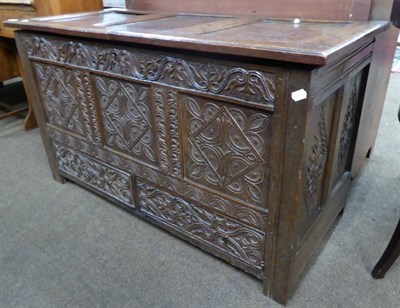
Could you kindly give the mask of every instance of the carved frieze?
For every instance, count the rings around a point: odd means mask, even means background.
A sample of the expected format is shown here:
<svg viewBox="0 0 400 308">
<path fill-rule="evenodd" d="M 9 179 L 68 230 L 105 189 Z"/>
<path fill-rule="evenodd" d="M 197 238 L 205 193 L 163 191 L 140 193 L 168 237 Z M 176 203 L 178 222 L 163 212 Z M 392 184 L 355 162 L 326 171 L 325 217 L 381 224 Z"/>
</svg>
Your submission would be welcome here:
<svg viewBox="0 0 400 308">
<path fill-rule="evenodd" d="M 37 63 L 34 63 L 33 65 L 39 87 L 40 87 L 42 99 L 42 103 L 45 110 L 48 123 L 70 131 L 78 135 L 85 136 L 85 131 L 82 118 L 83 116 L 78 101 L 78 93 L 75 77 L 72 70 L 56 66 Z"/>
<path fill-rule="evenodd" d="M 82 43 L 35 36 L 26 36 L 23 42 L 30 57 L 45 59 L 60 63 L 73 65 L 135 78 L 140 80 L 153 81 L 165 84 L 228 97 L 264 106 L 273 107 L 275 98 L 275 88 L 276 78 L 275 74 L 248 69 L 212 63 L 204 63 L 172 56 L 166 56 L 158 52 L 132 48 L 128 50 L 113 48 L 100 48 L 89 42 Z"/>
<path fill-rule="evenodd" d="M 328 146 L 326 126 L 324 113 L 323 108 L 319 115 L 319 119 L 316 132 L 313 138 L 313 142 L 310 155 L 307 160 L 305 168 L 305 175 L 304 196 L 307 209 L 308 216 L 312 216 L 315 207 L 318 203 L 319 190 L 321 187 L 321 183 L 327 159 L 328 151 Z"/>
<path fill-rule="evenodd" d="M 184 95 L 182 100 L 185 111 L 184 118 L 187 124 L 185 128 L 188 141 L 186 144 L 188 156 L 186 160 L 186 176 L 194 181 L 199 181 L 209 186 L 224 190 L 252 203 L 262 204 L 266 203 L 267 177 L 265 169 L 266 165 L 268 146 L 267 142 L 271 125 L 268 115 L 263 113 L 247 112 L 227 105 L 197 97 L 188 96 Z"/>
<path fill-rule="evenodd" d="M 163 191 L 157 189 L 139 180 L 137 181 L 140 210 L 150 216 L 152 216 L 166 224 L 185 233 L 194 238 L 212 246 L 234 257 L 251 266 L 260 270 L 262 269 L 263 255 L 265 235 L 218 214 L 212 212 L 197 206 Z"/>
<path fill-rule="evenodd" d="M 221 196 L 196 186 L 191 183 L 179 180 L 159 171 L 134 161 L 112 152 L 102 147 L 95 146 L 80 139 L 48 127 L 50 138 L 75 150 L 96 158 L 111 165 L 146 179 L 165 189 L 190 199 L 229 217 L 233 217 L 240 222 L 247 225 L 256 227 L 260 230 L 266 230 L 267 213 L 252 209 L 240 203 Z"/>
<path fill-rule="evenodd" d="M 130 206 L 134 206 L 132 194 L 132 183 L 130 175 L 115 168 L 106 165 L 82 154 L 57 143 L 53 143 L 53 145 L 58 162 L 59 169 L 62 171 L 108 195 Z"/>
</svg>

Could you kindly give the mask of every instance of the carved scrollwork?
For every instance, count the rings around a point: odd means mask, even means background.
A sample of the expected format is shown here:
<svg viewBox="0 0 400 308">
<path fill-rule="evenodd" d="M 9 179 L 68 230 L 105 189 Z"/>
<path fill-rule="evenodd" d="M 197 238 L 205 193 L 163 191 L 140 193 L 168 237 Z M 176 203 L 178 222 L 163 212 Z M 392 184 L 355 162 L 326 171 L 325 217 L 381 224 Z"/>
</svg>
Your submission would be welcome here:
<svg viewBox="0 0 400 308">
<path fill-rule="evenodd" d="M 95 103 L 90 82 L 90 78 L 89 73 L 84 72 L 77 70 L 75 74 L 78 96 L 80 101 L 80 105 L 82 109 L 82 114 L 83 122 L 85 126 L 86 130 L 86 135 L 90 142 L 97 145 L 101 145 L 101 134 L 99 126 L 99 122 L 97 117 L 97 113 L 95 107 Z"/>
<path fill-rule="evenodd" d="M 96 76 L 94 78 L 95 87 L 99 95 L 99 101 L 104 128 L 104 141 L 107 146 L 144 158 L 153 163 L 158 161 L 154 150 L 152 128 L 152 116 L 148 104 L 149 88 L 145 86 L 141 86 L 130 83 L 118 81 L 104 77 Z"/>
<path fill-rule="evenodd" d="M 189 203 L 183 199 L 175 197 L 168 193 L 161 191 L 142 182 L 138 181 L 140 211 L 157 218 L 157 219 L 182 231 L 197 239 L 216 247 L 220 250 L 258 269 L 262 270 L 262 264 L 265 236 L 261 233 L 255 231 L 237 223 L 225 217 L 209 211 Z"/>
<path fill-rule="evenodd" d="M 55 66 L 36 63 L 34 63 L 34 69 L 36 73 L 37 79 L 41 92 L 42 100 L 47 117 L 48 123 L 68 130 L 78 135 L 85 136 L 85 132 L 83 126 L 82 113 L 78 104 L 77 93 L 78 92 L 73 71 L 71 70 Z"/>
<path fill-rule="evenodd" d="M 59 169 L 68 174 L 93 187 L 117 199 L 130 206 L 133 206 L 132 189 L 131 179 L 129 175 L 117 169 L 110 167 L 63 146 L 53 143 L 53 145 L 58 162 Z"/>
<path fill-rule="evenodd" d="M 210 184 L 226 188 L 234 194 L 245 194 L 254 202 L 265 203 L 265 194 L 263 186 L 265 175 L 263 167 L 265 161 L 263 157 L 266 150 L 265 139 L 259 134 L 268 129 L 270 123 L 267 115 L 260 113 L 254 113 L 249 117 L 243 112 L 237 108 L 223 107 L 211 102 L 206 103 L 201 107 L 193 97 L 185 96 L 183 102 L 190 116 L 189 125 L 189 149 L 188 176 L 196 180 L 204 179 Z"/>
<path fill-rule="evenodd" d="M 122 170 L 126 170 L 132 174 L 142 177 L 156 184 L 164 189 L 168 190 L 197 202 L 229 217 L 232 217 L 247 225 L 256 227 L 260 230 L 265 230 L 267 218 L 265 213 L 249 208 L 242 204 L 219 196 L 211 192 L 197 187 L 191 184 L 173 177 L 133 161 L 109 151 L 105 148 L 96 146 L 52 128 L 48 128 L 50 137 L 58 143 L 66 145 L 70 148 L 96 158 Z"/>
<path fill-rule="evenodd" d="M 308 215 L 311 216 L 313 211 L 314 207 L 318 201 L 317 199 L 318 195 L 318 190 L 322 177 L 327 159 L 328 149 L 327 136 L 324 112 L 322 109 L 319 120 L 317 132 L 314 136 L 314 142 L 312 146 L 311 153 L 307 160 L 306 167 L 305 176 L 304 195 L 306 203 Z"/>
<path fill-rule="evenodd" d="M 338 154 L 338 163 L 340 169 L 344 165 L 350 148 L 352 135 L 353 133 L 356 120 L 357 108 L 357 102 L 358 94 L 357 83 L 355 79 L 353 86 L 350 96 L 346 111 L 343 122 L 343 126 L 341 132 L 339 149 Z"/>
<path fill-rule="evenodd" d="M 173 90 L 165 88 L 156 87 L 154 90 L 154 98 L 156 113 L 156 120 L 160 151 L 160 162 L 162 170 L 171 175 L 180 178 L 182 177 L 180 152 L 178 120 L 177 105 L 177 92 Z"/>
<path fill-rule="evenodd" d="M 33 36 L 26 36 L 24 43 L 27 52 L 30 57 L 41 58 L 61 63 L 70 64 L 132 77 L 142 80 L 162 82 L 166 84 L 229 97 L 262 105 L 273 107 L 275 98 L 275 74 L 211 63 L 205 64 L 199 62 L 163 55 L 157 52 L 144 51 L 137 49 L 126 50 L 115 48 L 100 48 L 90 43 L 67 42 L 55 39 Z"/>
</svg>

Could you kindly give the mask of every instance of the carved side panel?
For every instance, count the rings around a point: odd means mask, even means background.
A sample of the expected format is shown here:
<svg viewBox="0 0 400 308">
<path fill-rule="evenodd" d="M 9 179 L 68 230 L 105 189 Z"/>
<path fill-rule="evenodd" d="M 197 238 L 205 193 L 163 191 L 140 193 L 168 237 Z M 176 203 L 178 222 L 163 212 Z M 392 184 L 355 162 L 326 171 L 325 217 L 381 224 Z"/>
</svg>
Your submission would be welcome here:
<svg viewBox="0 0 400 308">
<path fill-rule="evenodd" d="M 37 82 L 39 86 L 43 104 L 46 114 L 47 122 L 57 127 L 64 129 L 81 136 L 85 136 L 85 131 L 82 111 L 78 101 L 78 89 L 73 70 L 47 64 L 33 63 L 33 67 L 36 74 Z"/>
<path fill-rule="evenodd" d="M 308 217 L 313 216 L 314 212 L 320 201 L 320 192 L 322 188 L 322 179 L 324 174 L 328 152 L 328 143 L 326 123 L 323 108 L 319 115 L 317 126 L 317 128 L 313 137 L 313 142 L 310 153 L 306 161 L 304 177 L 305 178 L 304 191 L 304 196 Z"/>
<path fill-rule="evenodd" d="M 350 149 L 352 142 L 352 138 L 356 124 L 356 120 L 359 94 L 358 96 L 358 86 L 357 79 L 355 79 L 352 84 L 350 96 L 346 106 L 340 137 L 340 141 L 338 153 L 338 165 L 339 169 L 344 168 Z"/>
<path fill-rule="evenodd" d="M 155 144 L 154 129 L 154 118 L 149 101 L 150 95 L 150 87 L 129 82 L 125 82 L 115 79 L 94 75 L 93 77 L 96 96 L 98 100 L 101 120 L 102 120 L 104 141 L 105 146 L 119 152 L 124 152 L 145 162 L 153 164 L 157 164 L 158 160 L 157 155 L 157 148 Z"/>
<path fill-rule="evenodd" d="M 62 40 L 50 37 L 42 37 L 26 35 L 23 42 L 29 57 L 45 59 L 64 64 L 88 68 L 105 72 L 132 77 L 141 80 L 161 83 L 168 85 L 227 97 L 264 107 L 274 107 L 275 95 L 276 77 L 274 73 L 269 73 L 238 67 L 214 63 L 210 61 L 206 63 L 181 56 L 165 55 L 156 51 L 131 48 L 100 47 L 88 41 L 77 42 Z"/>
<path fill-rule="evenodd" d="M 225 217 L 199 207 L 173 195 L 157 189 L 139 180 L 137 181 L 140 211 L 189 236 L 231 256 L 238 259 L 248 265 L 261 271 L 263 266 L 263 262 L 265 235 L 259 232 L 253 230 Z"/>
<path fill-rule="evenodd" d="M 334 107 L 338 102 L 340 91 L 333 94 L 329 97 L 320 105 L 314 107 L 308 114 L 305 144 L 304 164 L 302 174 L 303 190 L 302 188 L 303 201 L 301 199 L 302 207 L 299 213 L 300 228 L 299 230 L 298 245 L 302 242 L 313 223 L 325 206 L 324 194 L 326 187 L 326 179 L 329 162 L 331 158 L 329 156 L 331 137 L 332 124 L 334 113 Z"/>
<path fill-rule="evenodd" d="M 134 206 L 132 188 L 132 183 L 130 175 L 113 167 L 108 166 L 100 162 L 64 146 L 53 143 L 54 148 L 60 170 L 70 175 L 80 181 L 94 188 L 99 191 L 120 201 L 127 205 L 132 207 Z"/>
<path fill-rule="evenodd" d="M 224 103 L 194 96 L 182 95 L 184 129 L 185 157 L 185 175 L 187 179 L 205 185 L 236 197 L 250 203 L 265 207 L 269 175 L 269 143 L 271 136 L 271 120 L 268 114 L 258 112 L 244 108 L 239 109 Z"/>
</svg>

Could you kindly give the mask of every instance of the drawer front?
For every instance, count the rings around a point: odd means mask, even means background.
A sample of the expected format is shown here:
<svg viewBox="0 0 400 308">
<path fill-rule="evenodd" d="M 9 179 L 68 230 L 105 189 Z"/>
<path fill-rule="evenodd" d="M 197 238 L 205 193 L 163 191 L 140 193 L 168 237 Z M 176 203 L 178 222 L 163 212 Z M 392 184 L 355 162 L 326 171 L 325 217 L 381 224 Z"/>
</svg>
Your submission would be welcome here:
<svg viewBox="0 0 400 308">
<path fill-rule="evenodd" d="M 138 191 L 138 200 L 141 213 L 149 217 L 162 223 L 162 225 L 185 235 L 184 238 L 194 242 L 202 248 L 215 254 L 233 263 L 237 262 L 256 275 L 261 277 L 263 269 L 265 234 L 236 222 L 228 218 L 205 209 L 169 193 L 156 188 L 138 179 L 137 183 Z"/>
<path fill-rule="evenodd" d="M 134 207 L 134 203 L 132 179 L 130 174 L 92 158 L 66 146 L 57 143 L 53 143 L 53 147 L 57 158 L 60 171 L 65 175 L 72 177 L 79 182 L 98 192 L 130 207 Z"/>
</svg>

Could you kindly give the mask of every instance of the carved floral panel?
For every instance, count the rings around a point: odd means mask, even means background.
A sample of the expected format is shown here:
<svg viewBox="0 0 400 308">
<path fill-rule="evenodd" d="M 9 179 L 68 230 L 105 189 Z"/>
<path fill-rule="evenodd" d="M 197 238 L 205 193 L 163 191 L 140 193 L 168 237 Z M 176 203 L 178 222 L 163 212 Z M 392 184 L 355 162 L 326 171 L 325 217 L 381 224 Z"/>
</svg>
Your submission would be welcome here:
<svg viewBox="0 0 400 308">
<path fill-rule="evenodd" d="M 349 99 L 347 105 L 343 121 L 342 128 L 340 136 L 340 141 L 338 155 L 338 165 L 339 169 L 345 168 L 345 165 L 349 152 L 356 122 L 357 109 L 358 105 L 358 90 L 357 85 L 358 87 L 357 79 L 355 79 L 353 83 Z"/>
<path fill-rule="evenodd" d="M 154 120 L 152 112 L 149 106 L 150 88 L 147 86 L 117 80 L 105 77 L 93 76 L 95 90 L 100 110 L 100 116 L 102 121 L 104 141 L 105 145 L 117 151 L 124 152 L 152 164 L 157 163 L 157 149 L 155 144 L 154 129 Z"/>
<path fill-rule="evenodd" d="M 157 189 L 139 180 L 137 181 L 140 210 L 141 211 L 174 228 L 231 256 L 236 258 L 254 268 L 261 270 L 263 263 L 263 259 L 265 235 L 225 217 L 204 209 L 172 195 L 168 193 Z"/>
<path fill-rule="evenodd" d="M 308 216 L 310 217 L 314 215 L 318 209 L 317 207 L 320 205 L 320 199 L 322 186 L 322 182 L 328 155 L 328 138 L 325 117 L 323 108 L 321 108 L 316 126 L 314 131 L 313 138 L 309 155 L 306 161 L 304 175 L 304 187 L 303 189 L 306 207 Z"/>
<path fill-rule="evenodd" d="M 274 107 L 275 96 L 276 74 L 258 71 L 241 67 L 218 64 L 211 60 L 205 63 L 179 56 L 167 55 L 154 51 L 131 48 L 99 47 L 90 42 L 66 41 L 48 37 L 31 36 L 27 35 L 24 39 L 23 43 L 29 56 L 53 61 L 64 64 L 77 66 L 132 77 L 141 80 L 157 82 L 173 86 L 224 96 L 254 104 L 263 107 Z"/>
<path fill-rule="evenodd" d="M 115 168 L 106 165 L 98 161 L 84 155 L 72 149 L 53 143 L 53 145 L 58 162 L 59 169 L 88 185 L 130 206 L 134 206 L 132 194 L 132 183 L 130 175 Z"/>
<path fill-rule="evenodd" d="M 56 66 L 37 63 L 33 63 L 34 70 L 36 74 L 37 82 L 39 86 L 43 104 L 46 114 L 47 122 L 58 127 L 68 130 L 78 135 L 85 136 L 85 132 L 82 119 L 82 113 L 79 102 L 78 93 L 74 72 L 71 70 Z"/>
<path fill-rule="evenodd" d="M 189 95 L 182 95 L 183 116 L 185 136 L 185 175 L 187 179 L 213 188 L 253 204 L 265 207 L 269 173 L 269 141 L 271 137 L 271 120 L 268 114 L 258 112 L 245 108 L 239 110 L 236 106 Z"/>
</svg>

